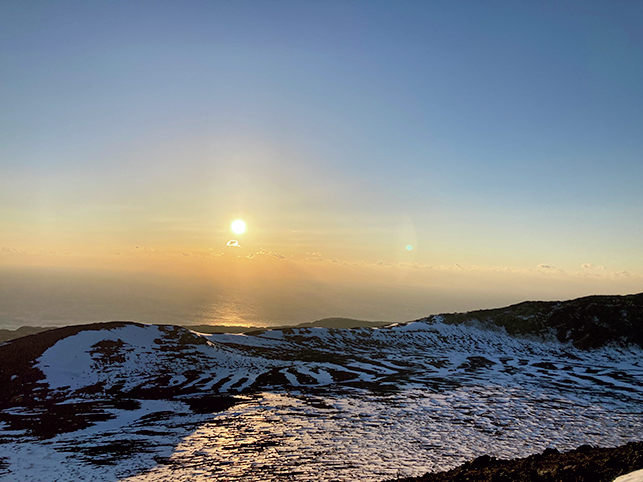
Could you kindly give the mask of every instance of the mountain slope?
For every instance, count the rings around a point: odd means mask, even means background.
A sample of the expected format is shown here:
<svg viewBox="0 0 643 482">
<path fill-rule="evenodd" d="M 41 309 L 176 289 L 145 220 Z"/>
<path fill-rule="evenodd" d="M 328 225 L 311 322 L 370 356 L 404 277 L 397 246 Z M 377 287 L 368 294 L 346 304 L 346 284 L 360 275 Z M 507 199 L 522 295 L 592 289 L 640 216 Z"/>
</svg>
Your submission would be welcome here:
<svg viewBox="0 0 643 482">
<path fill-rule="evenodd" d="M 527 301 L 501 309 L 481 310 L 463 313 L 440 315 L 447 324 L 455 324 L 480 322 L 488 326 L 504 327 L 510 335 L 531 335 L 544 336 L 553 333 L 560 342 L 572 342 L 576 347 L 583 349 L 597 348 L 612 343 L 623 345 L 631 343 L 643 346 L 643 293 L 623 296 L 591 296 L 563 302 L 541 302 Z"/>
<path fill-rule="evenodd" d="M 348 329 L 362 327 L 376 327 L 389 325 L 390 322 L 367 321 L 337 317 L 332 318 L 326 318 L 310 322 L 306 322 L 295 325 L 286 325 L 273 327 L 270 329 L 280 329 L 299 328 L 314 327 L 337 328 Z M 250 333 L 261 330 L 263 328 L 243 326 L 204 325 L 181 325 L 183 327 L 197 332 L 209 334 L 224 333 Z"/>
<path fill-rule="evenodd" d="M 121 473 L 126 459 L 129 475 L 158 465 L 167 480 L 181 479 L 170 472 L 186 470 L 202 459 L 206 465 L 233 463 L 224 457 L 248 460 L 246 480 L 281 480 L 268 471 L 259 479 L 253 465 L 257 451 L 268 453 L 272 464 L 283 464 L 281 453 L 297 437 L 303 437 L 291 459 L 313 464 L 316 449 L 307 438 L 313 431 L 322 437 L 332 429 L 338 439 L 326 442 L 329 460 L 336 464 L 334 443 L 346 444 L 345 449 L 356 450 L 345 433 L 358 430 L 366 436 L 375 432 L 385 434 L 389 423 L 399 423 L 394 438 L 419 437 L 389 443 L 388 452 L 427 449 L 454 463 L 492 443 L 514 456 L 530 454 L 515 450 L 524 432 L 531 433 L 541 451 L 551 439 L 577 447 L 586 438 L 616 446 L 639 436 L 643 427 L 639 413 L 643 402 L 643 349 L 636 343 L 639 295 L 551 303 L 526 303 L 503 309 L 440 316 L 375 328 L 342 329 L 315 327 L 263 330 L 247 333 L 202 335 L 181 327 L 117 322 L 65 327 L 20 338 L 0 345 L 0 443 L 9 459 L 0 461 L 0 480 L 4 471 L 16 480 L 48 480 L 46 476 L 28 479 L 20 467 L 30 466 L 34 451 L 42 454 L 42 475 L 55 468 L 61 480 L 76 480 L 75 471 L 95 474 L 86 480 L 117 480 L 116 471 L 101 475 L 108 464 Z M 281 440 L 279 451 L 269 452 L 276 435 L 269 431 L 258 437 L 253 420 L 273 420 L 278 413 L 287 428 L 297 419 L 302 429 Z M 168 460 L 175 448 L 193 432 L 203 450 L 183 453 L 180 465 Z M 224 438 L 235 434 L 254 448 L 246 453 L 242 445 L 214 451 L 212 433 Z M 608 339 L 588 340 L 596 325 L 617 334 Z M 210 414 L 238 404 L 248 407 L 255 403 L 256 413 L 240 407 L 224 412 L 215 424 Z M 444 448 L 452 440 L 465 447 L 454 460 Z M 333 473 L 323 479 L 312 473 L 310 480 L 333 480 Z M 356 477 L 355 467 L 345 467 L 347 476 Z M 162 480 L 153 472 L 146 480 Z M 380 450 L 380 442 L 373 442 L 373 451 Z M 87 463 L 100 468 L 92 473 Z"/>
<path fill-rule="evenodd" d="M 638 362 L 643 330 L 643 294 L 623 296 L 593 296 L 565 302 L 526 302 L 500 309 L 431 316 L 423 320 L 377 328 L 342 329 L 310 327 L 253 331 L 249 334 L 215 334 L 202 336 L 181 327 L 144 325 L 130 322 L 115 322 L 65 327 L 20 338 L 0 345 L 0 407 L 89 394 L 128 397 L 170 397 L 202 393 L 240 393 L 279 387 L 283 388 L 328 387 L 394 389 L 414 382 L 436 387 L 442 383 L 466 383 L 479 376 L 490 377 L 497 382 L 531 384 L 530 376 L 538 374 L 539 383 L 548 382 L 561 389 L 587 390 L 588 385 L 599 385 L 595 390 L 638 393 Z M 347 324 L 345 319 L 332 319 L 320 324 Z"/>
<path fill-rule="evenodd" d="M 223 334 L 199 335 L 184 328 L 120 322 L 67 327 L 25 337 L 0 345 L 0 409 L 23 406 L 47 410 L 64 400 L 73 399 L 110 405 L 115 400 L 226 396 L 268 390 L 344 390 L 366 389 L 378 392 L 396 391 L 405 387 L 420 386 L 434 390 L 464 385 L 493 383 L 504 386 L 536 387 L 581 396 L 643 401 L 642 348 L 625 342 L 637 340 L 641 310 L 637 311 L 642 295 L 629 297 L 587 298 L 565 303 L 524 303 L 500 310 L 490 310 L 455 315 L 433 316 L 419 321 L 378 328 L 337 329 L 316 327 L 258 331 L 250 334 Z M 597 339 L 590 337 L 599 327 L 610 334 Z M 12 425 L 21 424 L 15 416 L 3 416 Z M 558 339 L 548 336 L 554 329 Z"/>
</svg>

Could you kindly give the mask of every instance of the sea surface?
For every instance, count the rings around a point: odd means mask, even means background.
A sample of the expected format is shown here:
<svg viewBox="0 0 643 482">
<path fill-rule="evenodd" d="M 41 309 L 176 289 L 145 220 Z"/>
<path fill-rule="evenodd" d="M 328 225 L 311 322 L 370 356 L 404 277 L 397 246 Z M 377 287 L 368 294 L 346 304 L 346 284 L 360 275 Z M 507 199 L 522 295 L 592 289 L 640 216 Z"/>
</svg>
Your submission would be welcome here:
<svg viewBox="0 0 643 482">
<path fill-rule="evenodd" d="M 0 329 L 16 329 L 22 326 L 61 326 L 105 321 L 124 320 L 144 323 L 189 325 L 194 324 L 254 326 L 258 327 L 291 325 L 331 317 L 342 317 L 374 321 L 407 321 L 442 312 L 454 311 L 454 306 L 467 310 L 503 305 L 500 301 L 475 294 L 468 296 L 465 304 L 460 301 L 463 295 L 431 290 L 413 289 L 393 284 L 387 287 L 339 286 L 310 281 L 256 283 L 251 285 L 174 277 L 164 275 L 47 268 L 5 268 L 0 268 Z"/>
</svg>

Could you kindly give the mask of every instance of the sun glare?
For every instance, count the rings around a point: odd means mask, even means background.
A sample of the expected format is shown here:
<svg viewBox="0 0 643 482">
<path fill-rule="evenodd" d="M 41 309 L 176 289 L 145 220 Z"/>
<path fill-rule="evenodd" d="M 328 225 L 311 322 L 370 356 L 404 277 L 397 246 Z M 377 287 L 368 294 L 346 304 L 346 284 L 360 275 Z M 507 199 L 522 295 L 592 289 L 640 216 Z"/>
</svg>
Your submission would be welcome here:
<svg viewBox="0 0 643 482">
<path fill-rule="evenodd" d="M 246 229 L 246 225 L 244 221 L 239 219 L 237 219 L 231 223 L 231 230 L 236 234 L 240 234 L 244 233 Z"/>
</svg>

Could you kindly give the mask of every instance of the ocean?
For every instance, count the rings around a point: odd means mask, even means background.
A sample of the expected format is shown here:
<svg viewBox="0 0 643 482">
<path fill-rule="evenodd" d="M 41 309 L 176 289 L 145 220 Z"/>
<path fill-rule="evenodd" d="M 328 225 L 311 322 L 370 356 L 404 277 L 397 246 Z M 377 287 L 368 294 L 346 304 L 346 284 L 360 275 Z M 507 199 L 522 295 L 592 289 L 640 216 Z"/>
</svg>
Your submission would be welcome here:
<svg viewBox="0 0 643 482">
<path fill-rule="evenodd" d="M 174 277 L 152 273 L 134 273 L 48 268 L 4 268 L 0 270 L 0 329 L 16 329 L 22 326 L 60 326 L 117 320 L 123 320 L 157 324 L 270 326 L 291 325 L 331 317 L 343 317 L 373 321 L 409 321 L 440 312 L 453 311 L 455 306 L 471 309 L 501 304 L 481 295 L 466 294 L 466 306 L 460 301 L 464 296 L 433 290 L 412 289 L 394 284 L 388 286 L 332 285 L 314 281 L 267 282 L 244 285 L 209 280 Z"/>
</svg>

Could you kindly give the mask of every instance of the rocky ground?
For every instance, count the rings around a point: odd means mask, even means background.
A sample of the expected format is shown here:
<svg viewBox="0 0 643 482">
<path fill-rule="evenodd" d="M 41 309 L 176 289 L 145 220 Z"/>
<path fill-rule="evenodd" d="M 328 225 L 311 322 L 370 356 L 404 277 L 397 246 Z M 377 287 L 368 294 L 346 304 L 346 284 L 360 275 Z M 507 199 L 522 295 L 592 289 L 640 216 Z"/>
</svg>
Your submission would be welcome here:
<svg viewBox="0 0 643 482">
<path fill-rule="evenodd" d="M 432 316 L 415 322 L 349 329 L 315 326 L 225 334 L 200 334 L 181 327 L 115 322 L 58 328 L 0 343 L 0 480 L 109 481 L 199 480 L 205 472 L 208 480 L 255 482 L 360 480 L 372 482 L 433 472 L 417 480 L 602 481 L 642 468 L 640 438 L 643 428 L 643 355 L 640 332 L 643 321 L 643 294 L 620 297 L 593 297 L 565 302 L 528 302 L 497 310 Z M 552 446 L 563 452 L 583 444 L 622 448 L 601 450 L 586 446 L 563 455 L 553 450 L 519 459 Z M 472 460 L 451 472 L 436 473 Z M 321 320 L 330 325 L 347 320 Z M 511 460 L 495 460 L 484 453 Z"/>
<path fill-rule="evenodd" d="M 420 477 L 396 479 L 396 482 L 511 482 L 515 481 L 528 482 L 611 482 L 617 477 L 643 468 L 643 442 L 632 442 L 618 448 L 598 448 L 584 445 L 572 451 L 561 453 L 554 449 L 547 449 L 541 454 L 537 454 L 524 458 L 509 460 L 496 459 L 487 455 L 481 456 L 454 469 L 438 473 L 428 473 Z"/>
</svg>

